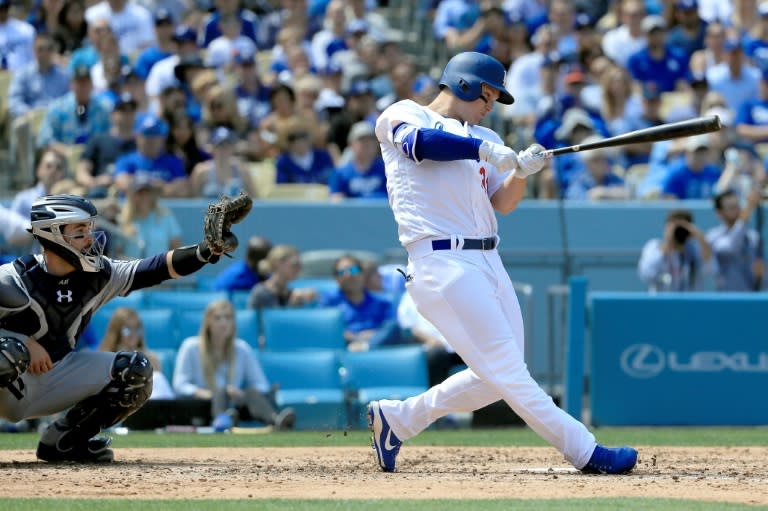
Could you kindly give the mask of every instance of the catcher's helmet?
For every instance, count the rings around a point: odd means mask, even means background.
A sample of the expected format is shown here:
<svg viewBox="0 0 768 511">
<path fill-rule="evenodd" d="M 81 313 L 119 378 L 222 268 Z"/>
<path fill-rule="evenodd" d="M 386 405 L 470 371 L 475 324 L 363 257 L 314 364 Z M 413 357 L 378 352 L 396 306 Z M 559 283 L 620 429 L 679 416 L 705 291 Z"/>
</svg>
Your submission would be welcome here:
<svg viewBox="0 0 768 511">
<path fill-rule="evenodd" d="M 446 65 L 439 83 L 440 88 L 448 87 L 456 97 L 465 101 L 473 101 L 481 97 L 483 83 L 499 91 L 500 95 L 498 102 L 504 104 L 511 104 L 515 101 L 513 97 L 505 88 L 506 71 L 501 63 L 491 56 L 477 52 L 463 52 L 452 57 Z"/>
<path fill-rule="evenodd" d="M 34 202 L 31 209 L 31 233 L 41 244 L 45 249 L 50 250 L 63 258 L 78 269 L 87 272 L 99 272 L 103 267 L 102 256 L 105 244 L 105 237 L 103 232 L 91 232 L 93 239 L 92 243 L 82 251 L 75 249 L 65 238 L 62 231 L 64 226 L 70 224 L 90 223 L 93 230 L 94 220 L 98 215 L 97 208 L 88 200 L 79 196 L 62 194 L 42 197 Z"/>
</svg>

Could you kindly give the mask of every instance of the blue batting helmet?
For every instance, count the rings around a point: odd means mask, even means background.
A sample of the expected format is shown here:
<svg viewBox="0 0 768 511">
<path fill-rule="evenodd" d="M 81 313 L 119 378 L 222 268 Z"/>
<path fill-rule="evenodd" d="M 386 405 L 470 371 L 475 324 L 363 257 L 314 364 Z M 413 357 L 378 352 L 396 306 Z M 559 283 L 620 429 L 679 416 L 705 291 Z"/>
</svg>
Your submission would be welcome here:
<svg viewBox="0 0 768 511">
<path fill-rule="evenodd" d="M 491 56 L 477 52 L 464 52 L 456 55 L 450 59 L 445 68 L 439 83 L 441 88 L 448 87 L 456 97 L 465 101 L 473 101 L 481 97 L 483 83 L 499 91 L 500 95 L 498 102 L 504 104 L 511 104 L 515 101 L 513 97 L 505 88 L 504 82 L 506 75 L 506 71 L 501 63 Z"/>
</svg>

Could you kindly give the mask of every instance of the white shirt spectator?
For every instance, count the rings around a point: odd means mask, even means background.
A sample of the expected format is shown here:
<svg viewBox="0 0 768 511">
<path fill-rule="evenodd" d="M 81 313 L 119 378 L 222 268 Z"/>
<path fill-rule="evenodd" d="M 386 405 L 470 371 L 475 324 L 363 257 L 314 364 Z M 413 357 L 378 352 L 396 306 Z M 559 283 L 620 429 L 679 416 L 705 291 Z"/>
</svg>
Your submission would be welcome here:
<svg viewBox="0 0 768 511">
<path fill-rule="evenodd" d="M 103 18 L 108 19 L 112 30 L 119 41 L 121 54 L 131 55 L 144 48 L 156 44 L 154 20 L 150 12 L 144 7 L 129 0 L 121 11 L 114 12 L 106 0 L 87 8 L 85 18 L 89 24 Z"/>
<path fill-rule="evenodd" d="M 517 91 L 515 95 L 515 102 L 510 105 L 503 105 L 504 116 L 508 118 L 522 117 L 536 112 L 538 102 L 542 95 L 540 86 L 541 78 L 541 68 L 545 58 L 540 52 L 531 52 L 517 58 L 510 66 L 506 83 L 509 90 Z"/>
<path fill-rule="evenodd" d="M 33 44 L 35 33 L 35 29 L 29 24 L 23 21 L 9 17 L 6 23 L 0 24 L 0 61 L 1 67 L 13 72 L 20 70 L 30 63 L 36 60 L 33 49 Z"/>
<path fill-rule="evenodd" d="M 605 33 L 602 40 L 602 48 L 605 54 L 622 67 L 626 68 L 630 56 L 646 47 L 646 40 L 644 34 L 638 37 L 632 37 L 627 26 L 622 25 Z"/>
<path fill-rule="evenodd" d="M 31 241 L 31 236 L 27 230 L 31 226 L 28 217 L 24 217 L 12 210 L 0 205 L 0 237 L 6 243 L 10 245 L 18 245 L 27 243 Z"/>
<path fill-rule="evenodd" d="M 724 25 L 729 26 L 733 25 L 734 6 L 732 0 L 698 0 L 698 12 L 700 17 L 708 23 L 718 21 Z"/>
<path fill-rule="evenodd" d="M 739 78 L 734 78 L 726 61 L 709 68 L 706 72 L 706 78 L 710 90 L 720 93 L 724 98 L 729 109 L 734 112 L 738 112 L 742 104 L 751 99 L 758 97 L 762 73 L 758 68 L 745 64 L 742 65 L 741 73 Z"/>
<path fill-rule="evenodd" d="M 181 58 L 177 55 L 173 55 L 158 62 L 152 67 L 145 83 L 145 91 L 148 97 L 153 98 L 159 97 L 162 92 L 165 88 L 180 85 L 174 74 L 175 67 L 179 62 Z"/>
<path fill-rule="evenodd" d="M 222 36 L 215 38 L 209 45 L 206 54 L 206 58 L 205 62 L 208 67 L 219 68 L 232 64 L 234 59 L 235 52 L 238 51 L 244 54 L 256 54 L 257 48 L 253 40 L 240 34 L 236 39 L 232 39 Z"/>
</svg>

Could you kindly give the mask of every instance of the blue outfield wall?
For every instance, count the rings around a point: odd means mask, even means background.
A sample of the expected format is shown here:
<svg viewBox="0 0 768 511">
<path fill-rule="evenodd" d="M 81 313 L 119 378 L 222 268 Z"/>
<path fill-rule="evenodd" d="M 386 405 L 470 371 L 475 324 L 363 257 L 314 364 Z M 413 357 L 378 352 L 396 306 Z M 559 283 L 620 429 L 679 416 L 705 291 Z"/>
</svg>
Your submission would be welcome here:
<svg viewBox="0 0 768 511">
<path fill-rule="evenodd" d="M 712 293 L 651 295 L 634 293 L 591 293 L 591 377 L 590 388 L 592 423 L 599 426 L 617 425 L 768 425 L 768 326 L 768 294 L 716 294 Z"/>
<path fill-rule="evenodd" d="M 667 210 L 686 206 L 693 211 L 696 224 L 703 228 L 714 227 L 718 223 L 709 201 L 643 202 L 609 202 L 594 204 L 586 202 L 524 200 L 513 214 L 498 217 L 501 242 L 499 250 L 513 280 L 533 285 L 530 319 L 525 323 L 530 335 L 527 347 L 527 360 L 532 373 L 542 383 L 562 383 L 563 365 L 561 315 L 556 313 L 554 323 L 548 320 L 548 291 L 550 287 L 567 282 L 565 262 L 569 262 L 570 274 L 587 276 L 590 291 L 643 291 L 644 287 L 637 277 L 636 266 L 642 246 L 647 239 L 660 236 Z M 263 235 L 275 242 L 294 245 L 301 251 L 324 249 L 368 250 L 379 254 L 388 262 L 405 263 L 407 255 L 397 240 L 397 227 L 386 201 L 349 201 L 340 203 L 256 201 L 253 211 L 243 223 L 233 226 L 242 241 L 251 234 Z M 202 235 L 202 217 L 209 201 L 177 199 L 163 202 L 175 212 L 187 243 L 197 243 Z M 223 259 L 219 264 L 202 269 L 202 275 L 213 275 L 231 262 Z M 235 256 L 243 257 L 242 245 Z M 568 257 L 563 252 L 567 245 Z M 549 348 L 554 338 L 554 349 Z"/>
</svg>

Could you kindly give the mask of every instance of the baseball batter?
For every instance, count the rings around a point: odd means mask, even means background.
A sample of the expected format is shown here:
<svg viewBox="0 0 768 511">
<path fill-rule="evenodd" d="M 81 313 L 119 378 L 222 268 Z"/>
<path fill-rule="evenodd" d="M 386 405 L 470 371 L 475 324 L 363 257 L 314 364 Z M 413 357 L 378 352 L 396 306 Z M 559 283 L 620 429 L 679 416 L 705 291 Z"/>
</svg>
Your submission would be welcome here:
<svg viewBox="0 0 768 511">
<path fill-rule="evenodd" d="M 481 53 L 467 52 L 456 55 L 447 63 L 440 81 L 440 94 L 426 108 L 408 100 L 393 104 L 380 115 L 375 128 L 385 162 L 389 201 L 399 228 L 399 238 L 409 255 L 406 285 L 420 313 L 436 326 L 469 367 L 419 395 L 402 401 L 386 400 L 370 402 L 368 412 L 378 464 L 386 472 L 396 471 L 396 461 L 402 442 L 418 434 L 435 420 L 450 413 L 473 411 L 503 398 L 531 428 L 560 451 L 571 464 L 585 472 L 626 473 L 636 465 L 637 451 L 631 447 L 609 448 L 600 446 L 587 428 L 558 407 L 530 376 L 524 360 L 524 330 L 520 308 L 510 279 L 496 249 L 499 242 L 495 212 L 510 213 L 524 196 L 527 177 L 541 170 L 545 161 L 536 154 L 543 148 L 533 145 L 519 154 L 504 145 L 497 133 L 477 125 L 493 108 L 496 102 L 510 105 L 514 100 L 504 86 L 505 70 L 497 60 Z"/>
<path fill-rule="evenodd" d="M 110 427 L 139 409 L 150 396 L 152 388 L 152 368 L 146 356 L 139 352 L 109 352 L 75 351 L 77 341 L 95 311 L 111 298 L 195 272 L 209 262 L 217 261 L 222 251 L 211 249 L 220 245 L 204 241 L 197 245 L 186 246 L 145 259 L 126 261 L 113 260 L 103 256 L 104 235 L 93 230 L 97 211 L 91 201 L 74 195 L 50 195 L 37 200 L 31 207 L 31 233 L 42 245 L 42 253 L 22 257 L 0 267 L 0 387 L 0 417 L 13 421 L 54 414 L 70 409 L 43 432 L 37 448 L 37 457 L 43 461 L 112 462 L 111 438 L 95 436 L 103 429 Z"/>
</svg>

